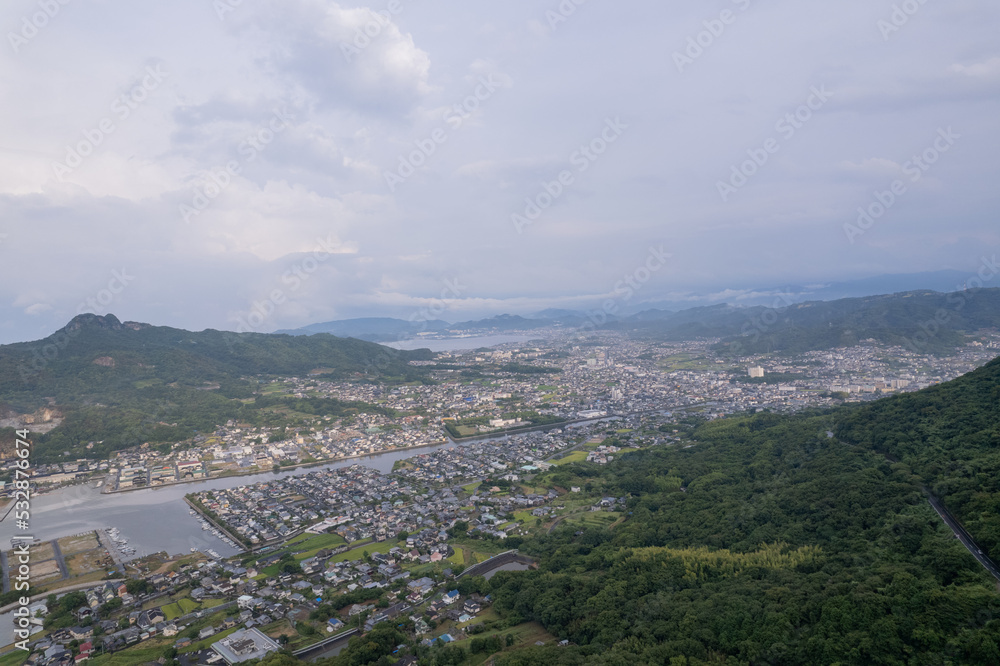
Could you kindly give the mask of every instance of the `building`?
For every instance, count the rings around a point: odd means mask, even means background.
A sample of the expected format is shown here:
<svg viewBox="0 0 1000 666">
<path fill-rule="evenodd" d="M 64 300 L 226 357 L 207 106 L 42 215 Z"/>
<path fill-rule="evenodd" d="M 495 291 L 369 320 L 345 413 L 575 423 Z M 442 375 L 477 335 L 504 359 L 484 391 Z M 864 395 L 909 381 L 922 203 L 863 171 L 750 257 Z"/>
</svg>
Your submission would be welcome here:
<svg viewBox="0 0 1000 666">
<path fill-rule="evenodd" d="M 246 629 L 234 633 L 222 640 L 212 644 L 212 649 L 224 659 L 230 665 L 240 663 L 254 659 L 260 659 L 271 653 L 276 652 L 280 649 L 279 644 L 256 629 Z"/>
<path fill-rule="evenodd" d="M 748 367 L 747 371 L 750 378 L 763 378 L 765 375 L 765 370 L 761 367 L 758 366 L 754 367 Z"/>
</svg>

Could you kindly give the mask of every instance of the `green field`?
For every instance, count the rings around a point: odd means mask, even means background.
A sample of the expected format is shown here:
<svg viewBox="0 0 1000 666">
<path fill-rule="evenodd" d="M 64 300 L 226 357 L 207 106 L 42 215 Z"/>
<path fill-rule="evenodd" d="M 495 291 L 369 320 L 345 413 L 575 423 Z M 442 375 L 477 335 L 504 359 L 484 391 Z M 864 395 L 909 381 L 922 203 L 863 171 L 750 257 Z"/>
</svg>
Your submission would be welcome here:
<svg viewBox="0 0 1000 666">
<path fill-rule="evenodd" d="M 29 655 L 29 653 L 19 650 L 14 650 L 16 651 L 0 657 L 0 666 L 19 666 L 24 663 Z"/>
<path fill-rule="evenodd" d="M 196 610 L 201 606 L 190 598 L 182 598 L 176 602 L 163 606 L 162 610 L 167 620 L 171 620 Z"/>
<path fill-rule="evenodd" d="M 336 563 L 346 561 L 362 559 L 364 552 L 373 553 L 386 553 L 394 547 L 400 544 L 394 540 L 388 540 L 381 543 L 372 543 L 359 547 L 336 556 L 329 561 Z"/>
<path fill-rule="evenodd" d="M 315 556 L 320 550 L 327 549 L 331 549 L 346 544 L 346 540 L 338 534 L 321 534 L 319 535 L 305 535 L 306 538 L 300 538 L 287 545 L 283 550 L 289 552 L 304 550 L 305 551 L 295 555 L 295 560 L 304 560 Z"/>
<path fill-rule="evenodd" d="M 551 461 L 549 461 L 558 466 L 579 462 L 585 462 L 588 454 L 586 451 L 575 451 L 560 459 Z"/>
</svg>

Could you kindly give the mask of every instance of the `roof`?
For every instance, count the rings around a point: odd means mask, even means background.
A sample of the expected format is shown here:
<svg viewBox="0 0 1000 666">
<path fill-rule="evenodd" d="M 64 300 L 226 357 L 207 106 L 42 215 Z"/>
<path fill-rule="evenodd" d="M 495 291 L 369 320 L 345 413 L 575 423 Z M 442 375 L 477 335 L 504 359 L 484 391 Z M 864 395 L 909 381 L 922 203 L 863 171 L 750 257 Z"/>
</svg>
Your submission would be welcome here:
<svg viewBox="0 0 1000 666">
<path fill-rule="evenodd" d="M 281 648 L 277 643 L 256 629 L 248 629 L 235 632 L 226 638 L 213 644 L 212 649 L 225 659 L 228 664 L 235 664 L 254 659 L 260 659 L 272 652 L 277 652 Z"/>
</svg>

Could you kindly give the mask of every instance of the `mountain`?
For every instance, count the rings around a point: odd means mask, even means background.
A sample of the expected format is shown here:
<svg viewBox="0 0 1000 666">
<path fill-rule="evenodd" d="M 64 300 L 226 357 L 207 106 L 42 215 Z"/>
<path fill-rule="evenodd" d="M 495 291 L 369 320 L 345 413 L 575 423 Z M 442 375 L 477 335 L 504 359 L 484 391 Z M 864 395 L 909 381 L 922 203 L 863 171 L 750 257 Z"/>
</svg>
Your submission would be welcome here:
<svg viewBox="0 0 1000 666">
<path fill-rule="evenodd" d="M 538 319 L 529 319 L 516 315 L 503 314 L 487 319 L 457 323 L 450 327 L 450 331 L 457 332 L 494 333 L 521 330 L 535 330 L 552 326 L 553 321 Z"/>
<path fill-rule="evenodd" d="M 540 559 L 537 571 L 497 573 L 488 583 L 494 610 L 507 625 L 536 621 L 565 645 L 547 644 L 498 655 L 497 666 L 596 664 L 1000 664 L 1000 603 L 996 580 L 970 553 L 935 512 L 925 493 L 928 486 L 963 520 L 985 554 L 1000 560 L 1000 359 L 976 371 L 947 384 L 869 404 L 787 416 L 764 414 L 687 424 L 689 445 L 665 445 L 627 454 L 606 467 L 566 464 L 532 480 L 535 485 L 566 487 L 591 485 L 601 496 L 624 499 L 626 506 L 600 521 L 556 524 L 533 537 L 509 539 L 505 545 Z"/>
<path fill-rule="evenodd" d="M 851 280 L 813 284 L 791 284 L 762 286 L 745 286 L 721 285 L 709 287 L 702 291 L 685 294 L 682 298 L 671 300 L 648 300 L 639 305 L 644 309 L 680 310 L 715 305 L 725 302 L 737 304 L 743 307 L 761 306 L 770 307 L 782 306 L 809 301 L 843 299 L 913 291 L 935 291 L 946 293 L 963 290 L 973 276 L 966 272 L 951 270 L 936 271 L 906 274 L 887 274 Z"/>
<path fill-rule="evenodd" d="M 360 340 L 321 335 L 302 337 L 248 333 L 240 334 L 210 330 L 195 332 L 119 320 L 113 315 L 99 316 L 88 314 L 78 316 L 53 335 L 36 342 L 0 346 L 0 405 L 20 414 L 31 414 L 42 408 L 58 411 L 66 418 L 57 428 L 40 436 L 36 452 L 43 459 L 60 449 L 77 456 L 93 456 L 149 441 L 175 441 L 189 437 L 195 430 L 206 431 L 236 416 L 252 421 L 281 420 L 270 413 L 257 413 L 264 403 L 253 395 L 258 382 L 274 377 L 319 374 L 337 378 L 354 377 L 361 379 L 395 377 L 413 381 L 422 375 L 408 361 L 433 357 L 427 350 L 403 352 Z"/>
<path fill-rule="evenodd" d="M 574 325 L 573 322 L 584 321 L 584 315 L 565 311 L 570 314 L 560 321 L 540 318 L 530 319 L 515 315 L 505 314 L 486 319 L 462 322 L 453 324 L 440 320 L 413 322 L 391 318 L 362 318 L 334 321 L 310 325 L 299 329 L 278 331 L 278 333 L 299 336 L 320 333 L 329 333 L 340 336 L 347 336 L 374 342 L 390 342 L 413 339 L 422 334 L 432 333 L 444 336 L 459 334 L 471 334 L 485 335 L 522 330 L 536 330 L 556 325 Z"/>
<path fill-rule="evenodd" d="M 610 326 L 636 336 L 673 340 L 700 338 L 722 338 L 721 350 L 728 350 L 738 355 L 775 352 L 795 353 L 854 345 L 863 340 L 874 339 L 882 343 L 902 345 L 916 351 L 943 352 L 965 343 L 966 335 L 981 329 L 1000 327 L 1000 288 L 945 293 L 922 291 L 828 301 L 813 301 L 772 308 L 760 306 L 740 308 L 725 304 L 670 313 L 649 310 Z"/>
<path fill-rule="evenodd" d="M 859 408 L 842 412 L 835 430 L 838 438 L 852 445 L 876 451 L 908 466 L 960 519 L 994 560 L 1000 561 L 1000 358 L 985 366 L 956 380 L 913 393 L 880 400 Z"/>
<path fill-rule="evenodd" d="M 310 325 L 299 329 L 278 331 L 277 334 L 302 335 L 313 335 L 319 333 L 327 333 L 341 337 L 350 337 L 377 342 L 387 342 L 413 338 L 422 332 L 443 332 L 448 330 L 451 325 L 447 322 L 440 320 L 433 320 L 414 322 L 391 318 L 355 318 L 357 319 L 340 320 Z"/>
</svg>

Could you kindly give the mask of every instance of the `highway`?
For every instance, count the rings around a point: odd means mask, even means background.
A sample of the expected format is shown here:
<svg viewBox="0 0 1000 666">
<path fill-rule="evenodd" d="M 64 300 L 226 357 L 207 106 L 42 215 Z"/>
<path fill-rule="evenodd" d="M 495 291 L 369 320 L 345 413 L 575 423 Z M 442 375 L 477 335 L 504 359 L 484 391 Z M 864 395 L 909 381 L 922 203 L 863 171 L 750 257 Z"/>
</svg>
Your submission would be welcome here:
<svg viewBox="0 0 1000 666">
<path fill-rule="evenodd" d="M 957 519 L 955 519 L 939 500 L 926 488 L 921 488 L 927 496 L 930 504 L 968 550 L 993 577 L 1000 581 L 1000 568 L 982 551 L 978 545 Z"/>
</svg>

